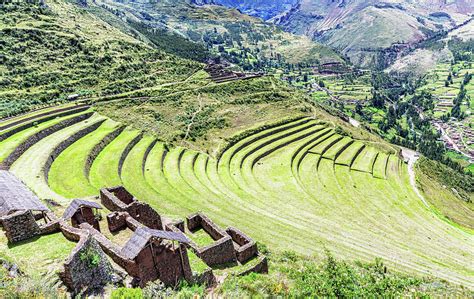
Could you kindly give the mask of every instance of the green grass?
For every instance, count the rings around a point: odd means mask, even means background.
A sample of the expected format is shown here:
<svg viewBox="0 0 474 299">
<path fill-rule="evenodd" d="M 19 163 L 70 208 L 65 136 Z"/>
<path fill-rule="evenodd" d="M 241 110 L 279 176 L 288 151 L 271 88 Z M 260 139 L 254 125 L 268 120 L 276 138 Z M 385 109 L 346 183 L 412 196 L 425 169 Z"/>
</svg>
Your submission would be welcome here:
<svg viewBox="0 0 474 299">
<path fill-rule="evenodd" d="M 202 273 L 208 269 L 210 268 L 191 250 L 188 250 L 188 256 L 191 268 L 191 269 L 193 272 Z"/>
<path fill-rule="evenodd" d="M 351 167 L 351 169 L 372 173 L 373 169 L 373 165 L 376 158 L 378 154 L 378 152 L 375 148 L 371 147 L 366 147 L 357 157 Z"/>
<path fill-rule="evenodd" d="M 7 246 L 7 240 L 3 233 L 0 236 L 0 251 L 6 253 L 13 262 L 19 265 L 20 269 L 32 275 L 53 275 L 55 270 L 59 270 L 60 266 L 69 255 L 76 244 L 67 240 L 61 233 L 57 233 L 34 238 L 26 241 L 19 242 L 12 246 Z"/>
<path fill-rule="evenodd" d="M 203 229 L 202 228 L 192 232 L 188 232 L 187 235 L 192 240 L 200 247 L 205 247 L 210 245 L 214 243 L 214 241 L 210 235 Z"/>
<path fill-rule="evenodd" d="M 37 125 L 22 131 L 18 133 L 13 135 L 6 139 L 0 142 L 0 162 L 7 158 L 9 154 L 13 152 L 15 148 L 29 137 L 38 132 L 62 121 L 68 119 L 75 117 L 84 113 L 79 113 L 71 116 L 54 119 Z"/>
<path fill-rule="evenodd" d="M 430 271 L 434 276 L 470 286 L 472 252 L 471 247 L 472 235 L 442 219 L 425 207 L 410 185 L 407 168 L 396 155 L 388 155 L 369 145 L 357 156 L 361 143 L 357 140 L 337 157 L 347 162 L 341 165 L 330 159 L 320 159 L 323 153 L 333 158 L 351 139 L 333 133 L 333 128 L 314 120 L 305 123 L 296 121 L 259 131 L 241 139 L 223 153 L 219 161 L 208 155 L 179 147 L 168 147 L 151 136 L 146 136 L 135 145 L 125 159 L 121 178 L 117 178 L 117 160 L 136 132 L 125 131 L 101 153 L 93 165 L 91 177 L 104 166 L 106 176 L 111 175 L 117 182 L 122 181 L 126 188 L 140 200 L 146 201 L 162 214 L 176 219 L 197 211 L 206 212 L 220 227 L 234 226 L 278 252 L 291 248 L 302 255 L 321 254 L 327 247 L 338 257 L 368 261 L 381 256 L 387 264 L 407 273 Z M 50 136 L 33 147 L 20 159 L 23 166 L 13 170 L 43 198 L 53 192 L 33 179 L 52 144 L 56 144 L 86 124 L 79 124 Z M 73 144 L 67 151 L 81 153 L 78 142 L 91 138 L 84 146 L 89 149 L 100 140 L 96 132 Z M 83 172 L 71 172 L 73 181 L 82 178 Z M 353 167 L 366 172 L 351 170 L 348 166 L 356 156 Z M 201 241 L 201 236 L 196 237 L 203 246 L 209 239 Z M 97 176 L 95 185 L 99 186 L 102 179 Z M 433 192 L 440 190 L 441 186 L 433 186 Z M 25 168 L 28 161 L 34 168 Z"/>
<path fill-rule="evenodd" d="M 117 123 L 109 120 L 101 125 L 98 129 L 80 139 L 61 153 L 55 160 L 52 165 L 49 173 L 48 182 L 53 191 L 67 198 L 84 197 L 96 195 L 99 191 L 90 182 L 84 171 L 87 158 L 94 146 L 101 142 L 108 134 L 113 132 L 117 127 Z"/>
<path fill-rule="evenodd" d="M 361 142 L 355 141 L 357 142 L 352 143 L 349 147 L 340 154 L 336 160 L 336 163 L 339 164 L 349 166 L 352 164 L 358 153 L 366 146 Z"/>
<path fill-rule="evenodd" d="M 134 130 L 128 130 L 126 129 L 115 139 L 102 150 L 94 161 L 90 170 L 89 178 L 92 185 L 97 189 L 113 186 L 117 186 L 122 183 L 118 172 L 120 159 L 126 147 L 134 138 L 138 136 L 139 132 Z"/>
</svg>

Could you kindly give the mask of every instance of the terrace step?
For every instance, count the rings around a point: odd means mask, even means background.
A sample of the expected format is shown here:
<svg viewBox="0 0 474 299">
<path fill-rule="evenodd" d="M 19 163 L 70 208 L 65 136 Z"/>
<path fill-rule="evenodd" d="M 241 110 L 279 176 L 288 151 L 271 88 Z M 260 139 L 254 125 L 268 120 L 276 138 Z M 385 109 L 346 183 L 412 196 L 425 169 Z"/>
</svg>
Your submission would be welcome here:
<svg viewBox="0 0 474 299">
<path fill-rule="evenodd" d="M 87 164 L 93 162 L 88 160 L 93 150 L 109 135 L 116 132 L 119 127 L 117 123 L 107 119 L 105 122 L 101 123 L 99 127 L 76 140 L 61 152 L 54 160 L 49 171 L 46 175 L 47 176 L 49 185 L 53 191 L 67 198 L 82 197 L 92 196 L 98 193 L 98 189 L 93 187 L 89 181 L 89 173 L 85 171 L 88 167 Z M 68 176 L 68 180 L 63 179 Z M 111 135 L 115 138 L 117 136 Z"/>
<path fill-rule="evenodd" d="M 89 180 L 94 187 L 98 189 L 106 187 L 121 185 L 121 180 L 119 174 L 119 166 L 121 159 L 127 147 L 131 144 L 133 140 L 140 136 L 139 131 L 125 129 L 125 130 L 103 149 L 95 159 L 91 167 L 89 174 Z"/>
<path fill-rule="evenodd" d="M 69 203 L 63 197 L 51 190 L 47 182 L 47 178 L 45 175 L 48 171 L 53 158 L 60 154 L 62 146 L 66 145 L 66 141 L 73 139 L 75 135 L 85 130 L 92 129 L 100 123 L 106 120 L 98 115 L 94 115 L 91 117 L 57 131 L 40 140 L 26 150 L 15 162 L 11 167 L 11 171 L 24 182 L 41 198 L 52 199 L 62 204 Z"/>
<path fill-rule="evenodd" d="M 4 122 L 0 122 L 0 131 L 8 129 L 23 123 L 38 119 L 57 114 L 58 118 L 59 116 L 70 115 L 63 112 L 72 111 L 77 111 L 72 113 L 77 113 L 86 110 L 91 107 L 85 104 L 79 105 L 69 106 L 62 108 L 56 108 L 36 114 L 27 116 L 20 117 L 17 119 L 14 118 Z"/>
</svg>

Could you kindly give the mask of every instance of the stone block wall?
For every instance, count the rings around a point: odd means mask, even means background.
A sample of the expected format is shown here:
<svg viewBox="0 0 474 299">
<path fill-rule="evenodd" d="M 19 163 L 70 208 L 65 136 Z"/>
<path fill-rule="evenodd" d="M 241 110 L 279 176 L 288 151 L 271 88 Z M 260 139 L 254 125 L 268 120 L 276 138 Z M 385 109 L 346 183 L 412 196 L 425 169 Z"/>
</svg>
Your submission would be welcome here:
<svg viewBox="0 0 474 299">
<path fill-rule="evenodd" d="M 232 263 L 236 261 L 236 257 L 232 240 L 230 236 L 227 236 L 217 241 L 210 245 L 203 248 L 198 248 L 196 254 L 209 266 L 213 266 L 220 265 L 228 263 Z"/>
<path fill-rule="evenodd" d="M 168 286 L 176 286 L 183 278 L 191 282 L 192 274 L 185 246 L 178 246 L 174 247 L 170 242 L 157 240 L 152 242 L 153 246 L 145 247 L 139 254 L 135 260 L 139 269 L 140 286 L 144 287 L 147 282 L 158 279 Z"/>
<path fill-rule="evenodd" d="M 146 203 L 140 202 L 123 187 L 119 186 L 120 187 L 106 188 L 100 190 L 100 196 L 102 204 L 110 210 L 113 211 L 120 211 L 127 212 L 138 221 L 149 228 L 161 230 L 163 229 L 162 219 L 159 213 L 158 213 L 150 206 Z"/>
<path fill-rule="evenodd" d="M 40 234 L 40 227 L 36 222 L 34 217 L 31 211 L 19 211 L 12 214 L 2 217 L 1 220 L 7 238 L 10 243 L 13 243 L 28 239 Z"/>
<path fill-rule="evenodd" d="M 86 207 L 81 207 L 71 218 L 71 222 L 73 227 L 79 227 L 80 224 L 85 223 L 83 222 L 88 223 L 93 226 L 96 230 L 100 231 L 100 227 L 98 219 L 97 220 L 95 216 L 92 208 Z"/>
<path fill-rule="evenodd" d="M 212 220 L 202 213 L 197 213 L 192 215 L 191 215 L 186 218 L 187 222 L 187 226 L 190 231 L 194 231 L 200 228 L 204 229 L 215 241 L 228 236 L 226 232 L 217 226 Z"/>
<path fill-rule="evenodd" d="M 101 202 L 105 207 L 111 211 L 125 211 L 128 204 L 135 200 L 133 196 L 123 187 L 119 186 L 119 187 L 108 188 L 104 188 L 100 190 L 100 196 Z"/>
<path fill-rule="evenodd" d="M 150 206 L 146 203 L 135 201 L 126 207 L 126 210 L 130 215 L 132 217 L 144 225 L 152 229 L 162 230 L 163 228 L 161 216 Z"/>
<path fill-rule="evenodd" d="M 228 263 L 236 262 L 236 257 L 233 244 L 232 239 L 225 231 L 220 228 L 210 219 L 202 213 L 197 213 L 192 215 L 191 215 L 186 218 L 187 226 L 190 231 L 194 231 L 201 228 L 209 234 L 215 241 L 214 243 L 206 247 L 200 248 L 192 241 L 190 245 L 199 257 L 209 266 L 213 266 Z"/>
<path fill-rule="evenodd" d="M 249 237 L 239 230 L 230 226 L 226 231 L 227 233 L 232 239 L 234 243 L 234 246 L 237 259 L 240 263 L 244 263 L 258 254 L 257 244 Z"/>
<path fill-rule="evenodd" d="M 126 228 L 127 226 L 126 219 L 128 215 L 127 213 L 121 212 L 115 212 L 108 214 L 106 217 L 108 225 L 109 231 L 113 233 L 113 232 L 117 232 Z"/>
<path fill-rule="evenodd" d="M 88 233 L 87 237 L 83 237 L 76 246 L 64 264 L 64 270 L 60 273 L 60 277 L 68 288 L 74 293 L 77 293 L 83 290 L 91 290 L 98 289 L 113 281 L 113 269 L 107 257 L 95 239 Z"/>
</svg>

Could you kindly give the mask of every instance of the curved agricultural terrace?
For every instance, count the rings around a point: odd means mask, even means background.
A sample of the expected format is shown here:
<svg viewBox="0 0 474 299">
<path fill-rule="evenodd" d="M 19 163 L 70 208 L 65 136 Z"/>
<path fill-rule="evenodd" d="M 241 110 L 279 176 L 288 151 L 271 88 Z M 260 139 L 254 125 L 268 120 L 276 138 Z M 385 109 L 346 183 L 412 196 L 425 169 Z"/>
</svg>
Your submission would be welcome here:
<svg viewBox="0 0 474 299">
<path fill-rule="evenodd" d="M 181 147 L 169 148 L 151 136 L 123 127 L 118 123 L 83 108 L 71 107 L 65 111 L 51 110 L 48 117 L 41 113 L 5 121 L 0 124 L 5 127 L 0 133 L 0 161 L 42 198 L 52 199 L 65 206 L 74 198 L 96 195 L 101 187 L 123 185 L 139 199 L 147 202 L 163 214 L 178 218 L 201 209 L 220 225 L 235 225 L 274 250 L 293 250 L 308 255 L 321 253 L 326 248 L 343 258 L 369 260 L 378 257 L 404 271 L 429 274 L 457 283 L 473 287 L 473 235 L 451 225 L 438 217 L 420 201 L 410 184 L 407 168 L 395 152 L 385 152 L 372 145 L 337 134 L 333 127 L 319 120 L 305 117 L 286 121 L 249 132 L 225 148 L 217 158 Z"/>
</svg>

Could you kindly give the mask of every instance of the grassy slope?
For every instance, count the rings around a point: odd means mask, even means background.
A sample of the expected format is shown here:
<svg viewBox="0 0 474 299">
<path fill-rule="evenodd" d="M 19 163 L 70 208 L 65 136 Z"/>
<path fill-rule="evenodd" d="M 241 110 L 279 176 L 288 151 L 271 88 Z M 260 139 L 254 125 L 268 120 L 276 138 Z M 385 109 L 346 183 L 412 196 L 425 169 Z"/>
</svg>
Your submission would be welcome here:
<svg viewBox="0 0 474 299">
<path fill-rule="evenodd" d="M 309 154 L 303 157 L 298 168 L 293 165 L 293 159 L 302 149 L 309 150 L 317 142 L 310 140 L 321 133 L 322 124 L 313 121 L 314 127 L 305 126 L 264 138 L 248 137 L 227 151 L 237 152 L 232 160 L 218 160 L 201 153 L 193 166 L 195 152 L 183 152 L 183 148 L 172 148 L 161 166 L 165 146 L 159 142 L 153 146 L 147 160 L 143 160 L 144 155 L 153 144 L 155 137 L 145 136 L 131 151 L 125 161 L 121 178 L 116 174 L 120 153 L 133 136 L 121 136 L 111 143 L 95 162 L 91 174 L 94 189 L 106 184 L 123 182 L 128 189 L 140 199 L 148 202 L 164 215 L 181 218 L 191 212 L 202 210 L 223 226 L 232 225 L 242 229 L 255 239 L 264 242 L 277 251 L 291 249 L 306 255 L 320 254 L 328 247 L 338 256 L 353 259 L 371 260 L 376 256 L 382 257 L 391 265 L 408 272 L 428 273 L 455 282 L 471 286 L 472 235 L 452 226 L 436 217 L 424 207 L 410 187 L 406 167 L 392 154 L 388 160 L 387 179 L 375 179 L 366 165 L 367 172 L 350 171 L 347 166 L 334 165 L 334 161 L 320 158 L 319 154 Z M 150 98 L 118 101 L 102 106 L 100 110 L 128 123 L 153 132 L 177 130 L 163 139 L 171 141 L 183 134 L 192 118 L 191 134 L 196 140 L 186 140 L 188 145 L 213 151 L 238 131 L 291 116 L 315 114 L 336 125 L 342 125 L 335 119 L 307 104 L 299 98 L 300 94 L 269 78 L 219 85 L 208 84 L 199 75 L 184 83 L 150 88 L 146 91 Z M 26 152 L 13 166 L 12 170 L 43 198 L 53 198 L 66 205 L 69 201 L 62 196 L 74 197 L 83 191 L 57 187 L 58 195 L 44 181 L 41 170 L 53 146 L 79 130 L 103 117 L 96 116 L 91 120 L 70 127 L 45 138 Z M 83 153 L 78 145 L 82 139 L 64 152 L 74 158 L 63 162 L 74 164 L 76 168 L 69 179 L 85 181 L 80 166 Z M 59 162 L 51 173 L 51 186 L 64 184 Z M 353 136 L 364 139 L 378 140 L 366 132 L 354 131 Z M 85 146 L 90 149 L 98 141 L 87 137 Z M 230 123 L 219 129 L 219 119 L 225 119 Z M 42 263 L 55 253 L 48 253 L 37 261 Z M 20 257 L 27 255 L 23 250 L 23 245 L 18 247 Z M 370 147 L 370 156 L 382 150 Z M 102 179 L 104 174 L 110 174 L 110 181 Z M 189 118 L 197 110 L 199 117 Z M 433 186 L 434 194 L 440 186 Z"/>
<path fill-rule="evenodd" d="M 87 96 L 112 94 L 182 80 L 200 68 L 198 63 L 177 58 L 154 50 L 96 17 L 91 13 L 71 3 L 60 0 L 47 1 L 48 8 L 41 8 L 37 5 L 23 4 L 9 4 L 0 6 L 0 28 L 3 39 L 0 85 L 0 117 L 30 109 L 35 105 L 62 100 L 69 94 L 79 93 Z"/>
<path fill-rule="evenodd" d="M 132 150 L 125 161 L 122 174 L 122 181 L 129 190 L 140 199 L 147 201 L 161 212 L 172 217 L 181 217 L 199 209 L 208 214 L 219 224 L 236 226 L 278 251 L 290 248 L 302 254 L 315 254 L 328 248 L 338 256 L 367 260 L 379 255 L 389 264 L 405 271 L 430 273 L 448 280 L 468 285 L 471 235 L 451 226 L 433 215 L 431 211 L 425 208 L 410 187 L 406 166 L 393 154 L 388 160 L 386 179 L 375 179 L 371 173 L 373 160 L 380 151 L 368 145 L 358 158 L 371 157 L 361 161 L 361 171 L 350 171 L 347 166 L 335 165 L 331 155 L 322 160 L 316 150 L 304 157 L 298 170 L 299 177 L 298 181 L 291 166 L 292 157 L 316 134 L 322 134 L 321 129 L 310 122 L 264 138 L 247 137 L 228 151 L 235 152 L 231 161 L 223 159 L 217 172 L 214 161 L 211 157 L 204 171 L 196 171 L 200 163 L 193 164 L 195 153 L 178 148 L 173 149 L 167 154 L 160 172 L 164 147 L 159 143 L 153 145 L 154 137 L 144 137 Z M 152 148 L 143 168 L 143 155 L 151 145 Z M 336 142 L 326 150 L 331 153 L 333 147 L 340 148 Z M 210 180 L 198 179 L 205 174 Z M 440 190 L 435 185 L 433 190 Z"/>
<path fill-rule="evenodd" d="M 93 187 L 85 175 L 84 170 L 87 158 L 93 147 L 97 144 L 108 134 L 112 132 L 117 128 L 117 124 L 112 121 L 109 121 L 104 123 L 96 130 L 77 141 L 58 156 L 53 163 L 48 176 L 51 189 L 57 193 L 63 195 L 68 198 L 89 196 L 97 194 L 97 189 Z M 69 177 L 69 179 L 64 179 L 65 177 Z"/>
<path fill-rule="evenodd" d="M 419 185 L 425 196 L 433 207 L 444 217 L 449 221 L 452 221 L 465 227 L 472 230 L 474 229 L 474 209 L 472 189 L 474 184 L 473 179 L 467 176 L 463 177 L 457 174 L 453 174 L 451 170 L 440 164 L 423 158 L 417 165 L 417 180 Z"/>
<path fill-rule="evenodd" d="M 287 62 L 291 63 L 314 62 L 318 60 L 326 62 L 333 61 L 341 61 L 340 57 L 331 49 L 320 44 L 312 42 L 309 38 L 285 32 L 275 26 L 258 19 L 242 14 L 236 10 L 218 6 L 193 6 L 182 0 L 170 1 L 157 1 L 151 4 L 124 1 L 124 4 L 108 0 L 101 0 L 97 3 L 104 4 L 114 10 L 120 11 L 126 16 L 133 20 L 140 20 L 152 28 L 164 29 L 169 32 L 184 36 L 195 42 L 205 42 L 205 35 L 211 35 L 215 32 L 221 36 L 226 36 L 232 38 L 232 43 L 225 45 L 226 50 L 240 52 L 240 44 L 249 49 L 254 50 L 258 48 L 262 50 L 260 53 L 252 55 L 249 59 L 255 61 L 259 59 L 273 59 L 279 54 Z M 146 12 L 147 18 L 143 17 L 142 12 Z"/>
</svg>

